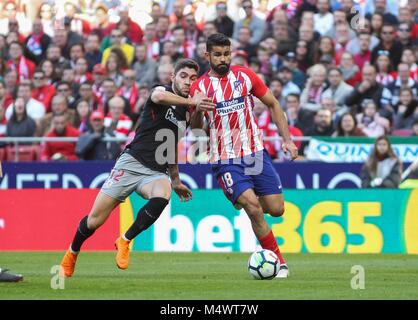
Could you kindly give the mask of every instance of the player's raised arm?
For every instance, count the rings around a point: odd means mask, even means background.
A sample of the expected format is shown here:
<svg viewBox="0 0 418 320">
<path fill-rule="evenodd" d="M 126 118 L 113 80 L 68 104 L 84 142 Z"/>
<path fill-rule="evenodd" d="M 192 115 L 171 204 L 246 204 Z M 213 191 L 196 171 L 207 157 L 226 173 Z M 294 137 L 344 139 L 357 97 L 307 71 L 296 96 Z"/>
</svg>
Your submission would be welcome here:
<svg viewBox="0 0 418 320">
<path fill-rule="evenodd" d="M 297 158 L 298 152 L 297 148 L 291 139 L 288 127 L 286 118 L 285 118 L 283 109 L 281 108 L 279 103 L 270 90 L 268 90 L 263 96 L 259 98 L 269 109 L 273 120 L 276 125 L 283 140 L 282 147 L 283 151 L 290 152 L 292 159 L 293 160 Z"/>
</svg>

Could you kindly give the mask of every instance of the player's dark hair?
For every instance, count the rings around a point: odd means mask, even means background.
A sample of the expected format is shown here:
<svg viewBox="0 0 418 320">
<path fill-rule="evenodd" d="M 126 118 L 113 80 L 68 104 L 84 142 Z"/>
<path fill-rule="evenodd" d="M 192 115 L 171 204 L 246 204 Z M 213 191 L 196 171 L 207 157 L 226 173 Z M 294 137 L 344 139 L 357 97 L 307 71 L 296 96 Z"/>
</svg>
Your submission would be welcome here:
<svg viewBox="0 0 418 320">
<path fill-rule="evenodd" d="M 187 68 L 194 69 L 198 74 L 199 70 L 199 65 L 194 60 L 190 59 L 180 59 L 175 65 L 174 70 L 174 74 L 177 74 L 180 69 Z"/>
<path fill-rule="evenodd" d="M 228 37 L 225 35 L 221 33 L 216 33 L 209 36 L 206 42 L 206 47 L 208 52 L 212 52 L 211 51 L 214 46 L 231 46 L 231 43 Z"/>
</svg>

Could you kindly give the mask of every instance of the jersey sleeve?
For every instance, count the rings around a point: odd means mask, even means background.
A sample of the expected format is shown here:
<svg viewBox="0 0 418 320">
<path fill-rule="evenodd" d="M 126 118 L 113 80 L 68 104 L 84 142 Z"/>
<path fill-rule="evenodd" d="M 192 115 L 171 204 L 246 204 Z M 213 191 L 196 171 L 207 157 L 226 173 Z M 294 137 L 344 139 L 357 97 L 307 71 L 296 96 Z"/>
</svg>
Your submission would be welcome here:
<svg viewBox="0 0 418 320">
<path fill-rule="evenodd" d="M 193 97 L 196 92 L 200 91 L 198 87 L 199 80 L 197 80 L 193 82 L 191 86 L 189 95 L 192 97 Z"/>
<path fill-rule="evenodd" d="M 268 88 L 263 81 L 259 78 L 255 72 L 250 69 L 246 68 L 245 72 L 250 79 L 251 83 L 252 83 L 252 87 L 250 91 L 253 95 L 259 98 L 263 97 L 266 93 L 268 89 Z"/>
</svg>

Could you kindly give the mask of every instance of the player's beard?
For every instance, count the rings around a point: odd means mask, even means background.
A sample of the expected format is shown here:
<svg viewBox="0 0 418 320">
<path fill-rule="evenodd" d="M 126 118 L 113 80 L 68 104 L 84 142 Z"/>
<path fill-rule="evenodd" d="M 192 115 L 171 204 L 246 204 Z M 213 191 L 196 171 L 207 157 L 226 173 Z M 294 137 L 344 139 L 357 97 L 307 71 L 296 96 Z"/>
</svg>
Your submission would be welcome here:
<svg viewBox="0 0 418 320">
<path fill-rule="evenodd" d="M 227 74 L 229 72 L 230 64 L 223 64 L 215 65 L 211 63 L 211 67 L 213 71 L 214 71 L 221 76 L 223 76 Z"/>
</svg>

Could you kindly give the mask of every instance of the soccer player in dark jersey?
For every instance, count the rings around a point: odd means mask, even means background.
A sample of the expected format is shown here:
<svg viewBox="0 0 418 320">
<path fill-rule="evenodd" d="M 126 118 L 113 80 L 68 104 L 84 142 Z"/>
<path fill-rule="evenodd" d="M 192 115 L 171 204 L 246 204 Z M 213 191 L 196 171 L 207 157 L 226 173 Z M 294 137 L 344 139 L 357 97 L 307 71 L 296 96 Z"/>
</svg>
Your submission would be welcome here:
<svg viewBox="0 0 418 320">
<path fill-rule="evenodd" d="M 179 137 L 186 128 L 189 107 L 196 106 L 203 110 L 213 108 L 214 104 L 203 93 L 189 98 L 191 83 L 197 79 L 198 65 L 194 60 L 184 59 L 176 63 L 172 77 L 172 86 L 158 86 L 154 87 L 143 109 L 141 125 L 137 129 L 133 141 L 125 148 L 97 196 L 90 213 L 81 220 L 78 227 L 72 243 L 61 262 L 62 271 L 66 277 L 71 277 L 74 271 L 77 258 L 82 244 L 88 238 L 104 223 L 112 211 L 116 207 L 135 191 L 149 201 L 140 210 L 135 221 L 127 231 L 116 240 L 115 245 L 117 250 L 116 263 L 120 269 L 127 269 L 129 262 L 129 242 L 157 220 L 169 201 L 172 187 L 182 201 L 188 201 L 192 196 L 191 191 L 180 182 L 177 161 L 177 144 Z"/>
<path fill-rule="evenodd" d="M 267 106 L 283 140 L 282 149 L 290 154 L 293 161 L 297 156 L 297 149 L 290 136 L 286 119 L 279 103 L 261 79 L 249 68 L 238 66 L 231 66 L 231 42 L 225 35 L 218 33 L 208 37 L 206 45 L 206 55 L 210 64 L 210 70 L 203 75 L 193 84 L 190 92 L 192 96 L 197 93 L 204 93 L 213 100 L 217 107 L 212 110 L 204 109 L 198 106 L 192 116 L 192 127 L 203 127 L 203 117 L 207 119 L 210 135 L 209 161 L 212 165 L 213 172 L 227 197 L 236 207 L 243 208 L 250 218 L 253 230 L 262 247 L 276 253 L 280 262 L 280 267 L 277 277 L 282 278 L 289 276 L 289 269 L 282 256 L 273 233 L 264 218 L 264 213 L 268 213 L 273 216 L 281 216 L 284 212 L 284 204 L 281 181 L 272 164 L 270 157 L 264 148 L 261 133 L 255 121 L 252 110 L 254 105 L 253 96 L 257 97 Z"/>
</svg>

